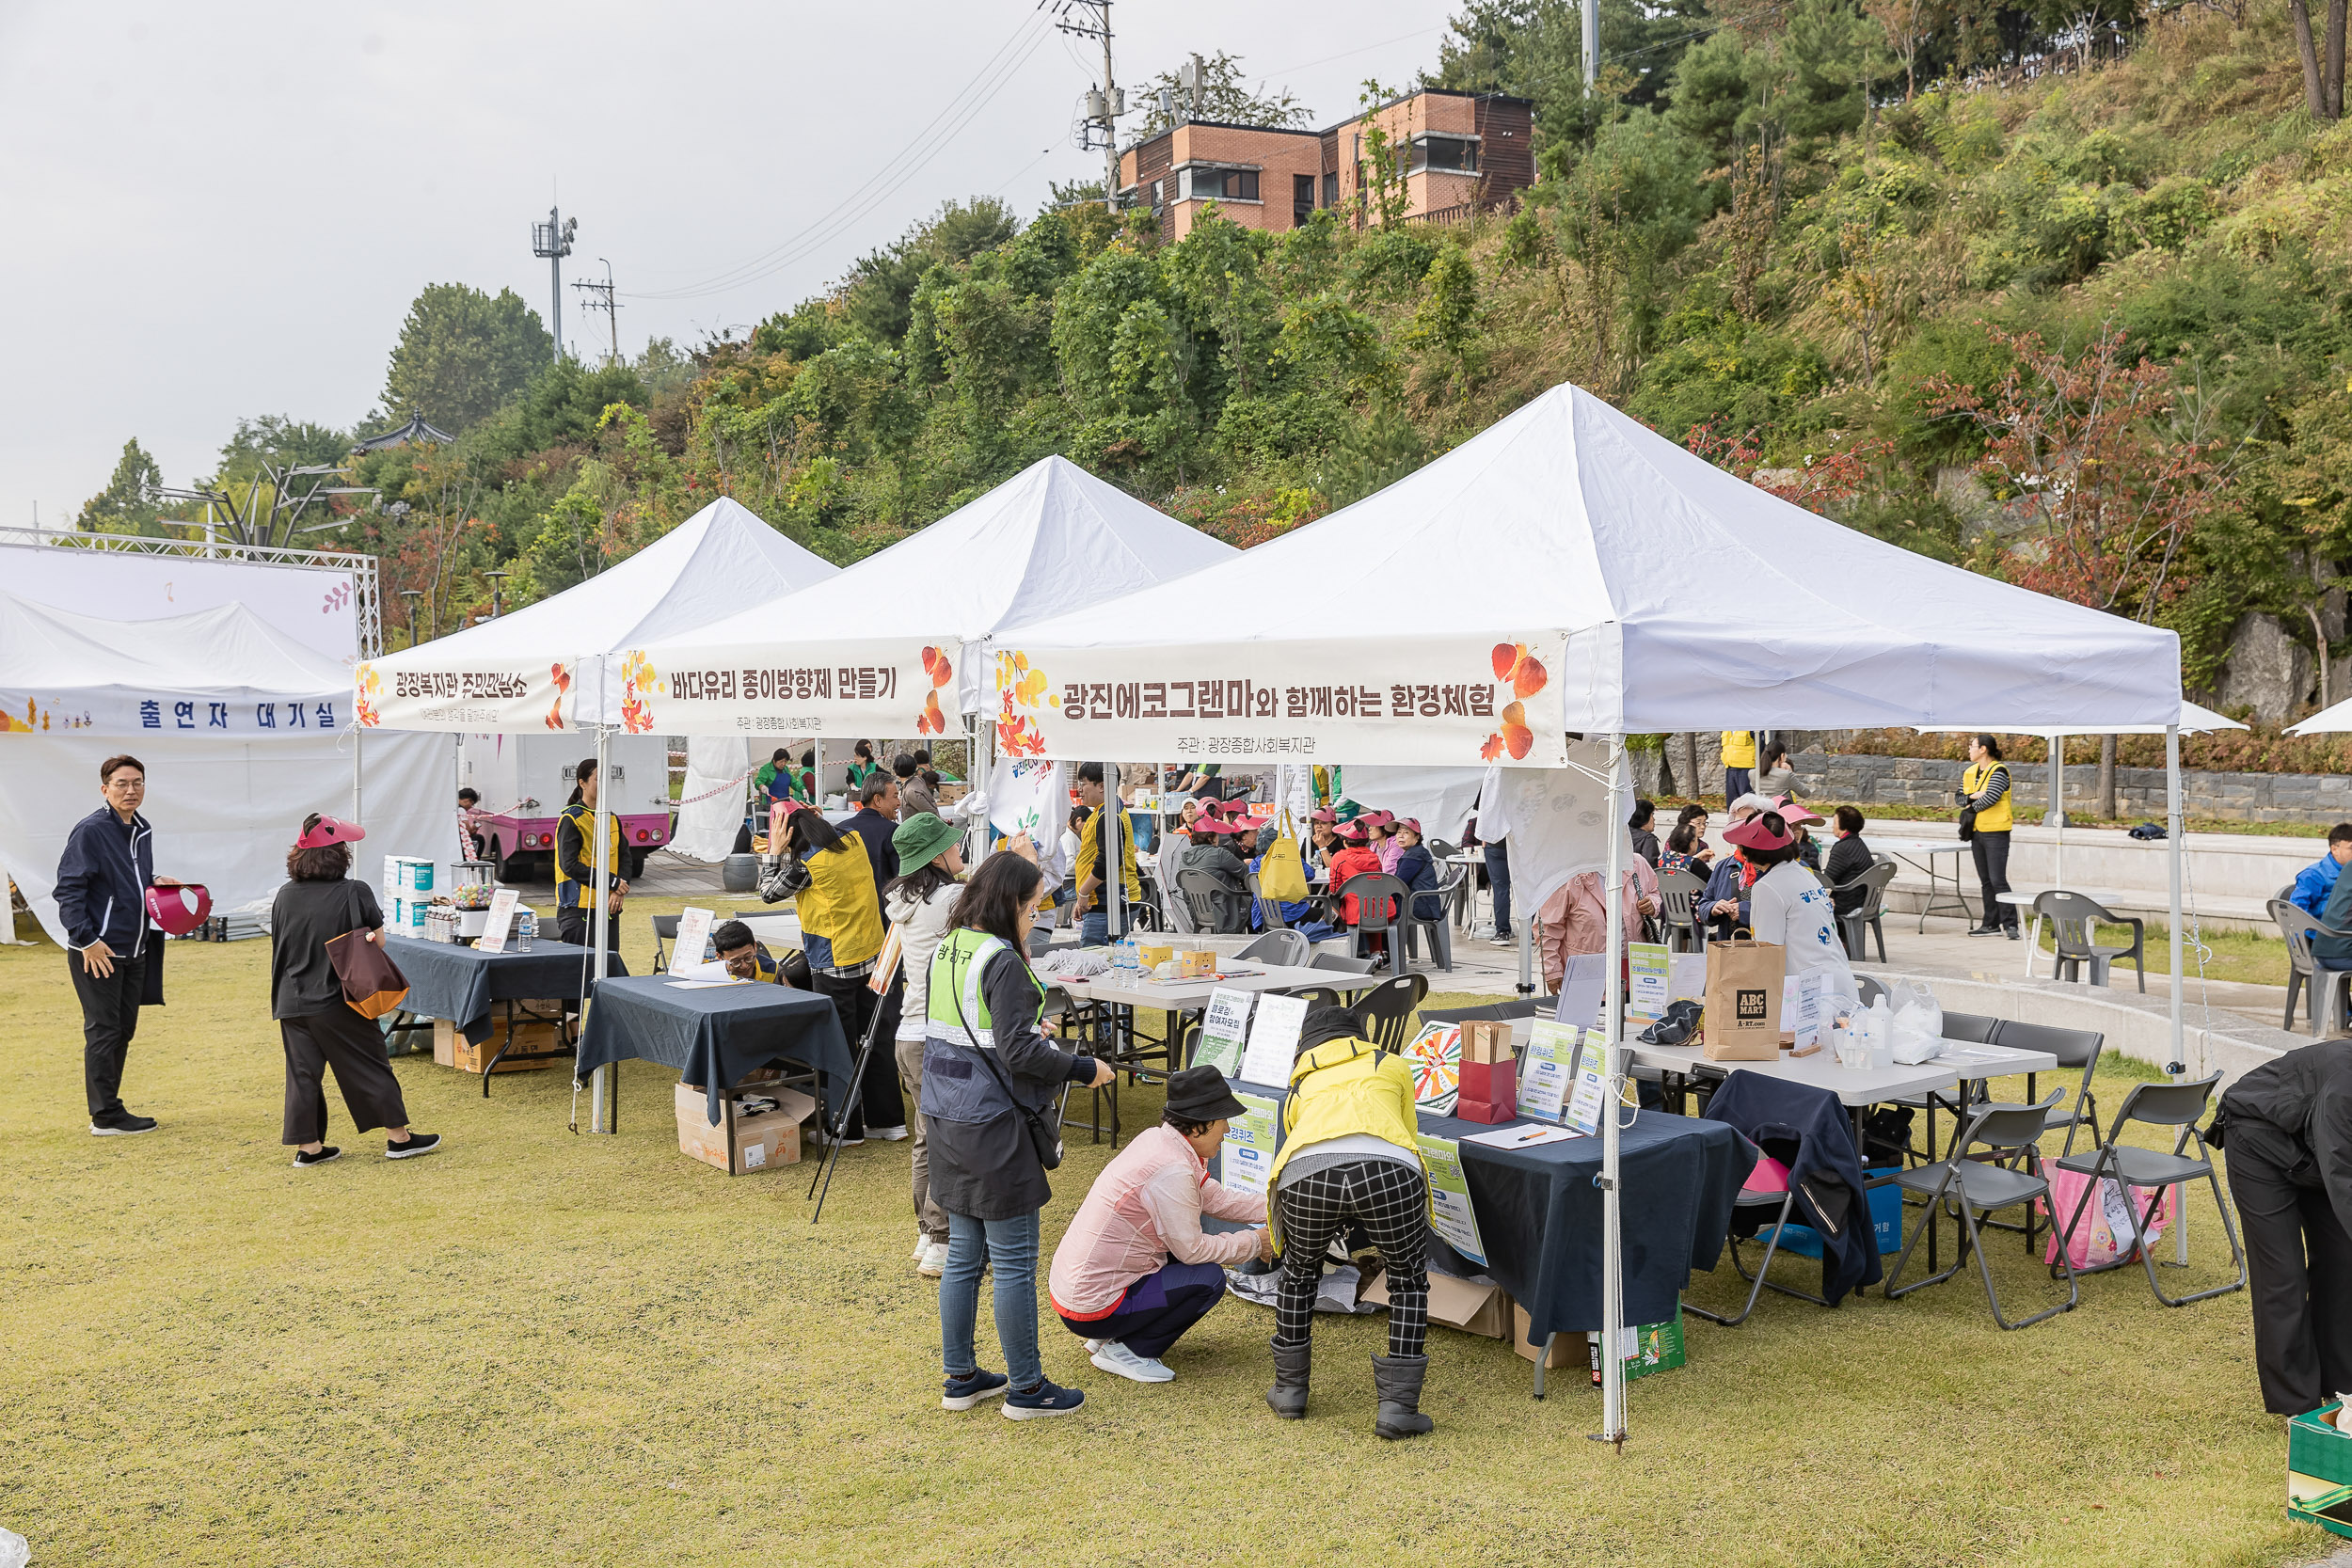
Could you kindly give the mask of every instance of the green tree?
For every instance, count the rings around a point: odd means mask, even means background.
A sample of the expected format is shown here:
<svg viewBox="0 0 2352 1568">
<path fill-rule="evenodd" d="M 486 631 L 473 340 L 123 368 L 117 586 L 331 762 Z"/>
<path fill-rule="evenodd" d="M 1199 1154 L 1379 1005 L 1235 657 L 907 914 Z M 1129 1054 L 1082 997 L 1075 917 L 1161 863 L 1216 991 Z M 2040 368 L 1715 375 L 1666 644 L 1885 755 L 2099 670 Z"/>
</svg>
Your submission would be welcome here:
<svg viewBox="0 0 2352 1568">
<path fill-rule="evenodd" d="M 427 285 L 413 301 L 390 357 L 381 402 L 387 423 L 405 420 L 412 411 L 438 428 L 456 434 L 489 417 L 553 361 L 553 342 L 537 314 L 509 289 L 493 297 L 461 283 Z"/>
<path fill-rule="evenodd" d="M 1253 87 L 1247 85 L 1239 57 L 1220 49 L 1210 56 L 1193 56 L 1200 61 L 1200 87 L 1197 104 L 1183 84 L 1180 71 L 1164 71 L 1153 77 L 1138 91 L 1144 117 L 1140 129 L 1130 134 L 1144 137 L 1153 136 L 1172 125 L 1171 109 L 1186 119 L 1279 128 L 1304 128 L 1313 125 L 1315 115 L 1286 88 L 1269 92 L 1262 80 Z M 1099 182 L 1093 187 L 1098 200 L 1101 193 Z"/>
<path fill-rule="evenodd" d="M 135 438 L 128 440 L 104 489 L 85 502 L 76 520 L 76 530 L 83 531 L 162 536 L 164 532 L 151 495 L 163 483 L 162 471 L 156 462 Z"/>
<path fill-rule="evenodd" d="M 275 467 L 342 465 L 348 457 L 352 442 L 349 434 L 330 427 L 272 414 L 255 419 L 240 419 L 233 436 L 223 446 L 214 483 L 224 483 L 259 478 L 264 465 Z"/>
</svg>

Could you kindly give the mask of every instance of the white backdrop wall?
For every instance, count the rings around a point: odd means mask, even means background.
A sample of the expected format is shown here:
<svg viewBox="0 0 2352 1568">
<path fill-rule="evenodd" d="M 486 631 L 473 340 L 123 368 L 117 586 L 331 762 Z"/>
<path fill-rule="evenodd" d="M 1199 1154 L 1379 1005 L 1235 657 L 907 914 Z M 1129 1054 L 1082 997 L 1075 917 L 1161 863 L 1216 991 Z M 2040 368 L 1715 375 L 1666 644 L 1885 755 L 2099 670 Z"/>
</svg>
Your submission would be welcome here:
<svg viewBox="0 0 2352 1568">
<path fill-rule="evenodd" d="M 348 814 L 353 800 L 352 735 L 346 734 L 265 742 L 49 734 L 9 736 L 0 777 L 0 867 L 15 879 L 52 941 L 65 942 L 53 891 L 58 861 L 72 825 L 102 805 L 96 768 L 106 756 L 127 751 L 141 757 L 150 773 L 145 816 L 153 828 L 157 873 L 209 887 L 216 911 L 270 896 L 284 880 L 284 858 L 306 813 Z M 425 855 L 445 863 L 456 857 L 454 738 L 426 732 L 366 736 L 361 820 L 370 836 L 357 847 L 354 875 L 379 888 L 386 854 Z"/>
<path fill-rule="evenodd" d="M 358 615 L 351 574 L 347 571 L 182 557 L 151 556 L 56 546 L 0 546 L 0 589 L 33 603 L 112 620 L 147 622 L 241 603 L 273 629 L 349 670 L 358 657 Z"/>
</svg>

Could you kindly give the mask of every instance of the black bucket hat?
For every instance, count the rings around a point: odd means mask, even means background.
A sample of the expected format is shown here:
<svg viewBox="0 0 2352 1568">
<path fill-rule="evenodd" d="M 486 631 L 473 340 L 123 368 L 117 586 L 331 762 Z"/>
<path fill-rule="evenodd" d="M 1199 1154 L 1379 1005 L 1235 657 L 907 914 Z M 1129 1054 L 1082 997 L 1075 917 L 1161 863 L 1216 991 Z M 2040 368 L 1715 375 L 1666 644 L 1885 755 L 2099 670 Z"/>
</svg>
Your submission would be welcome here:
<svg viewBox="0 0 2352 1568">
<path fill-rule="evenodd" d="M 1184 1069 L 1168 1077 L 1166 1110 L 1187 1122 L 1205 1123 L 1245 1116 L 1246 1108 L 1231 1091 L 1224 1074 L 1213 1066 L 1202 1065 Z"/>
</svg>

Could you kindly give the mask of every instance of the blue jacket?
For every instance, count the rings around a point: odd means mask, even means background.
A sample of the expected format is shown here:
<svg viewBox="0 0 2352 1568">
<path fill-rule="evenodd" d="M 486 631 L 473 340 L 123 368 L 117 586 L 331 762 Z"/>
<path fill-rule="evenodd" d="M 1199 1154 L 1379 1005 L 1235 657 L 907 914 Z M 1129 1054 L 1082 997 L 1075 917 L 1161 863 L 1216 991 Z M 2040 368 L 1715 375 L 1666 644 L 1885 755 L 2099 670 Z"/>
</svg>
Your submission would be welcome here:
<svg viewBox="0 0 2352 1568">
<path fill-rule="evenodd" d="M 1727 922 L 1709 915 L 1719 938 L 1727 937 L 1735 927 L 1745 927 L 1750 921 L 1750 908 L 1746 889 L 1741 885 L 1745 868 L 1735 852 L 1720 856 L 1709 875 L 1699 907 L 1709 911 L 1717 901 L 1736 900 L 1740 908 L 1736 922 Z"/>
<path fill-rule="evenodd" d="M 118 955 L 139 956 L 147 921 L 143 895 L 153 879 L 151 827 L 141 816 L 126 826 L 110 807 L 103 807 L 78 822 L 71 832 L 58 868 L 55 894 L 71 947 L 80 950 L 102 939 Z"/>
<path fill-rule="evenodd" d="M 1438 883 L 1432 858 L 1424 846 L 1419 845 L 1401 850 L 1394 874 L 1417 895 L 1413 901 L 1413 913 L 1416 919 L 1438 919 L 1443 913 L 1440 902 L 1435 895 Z"/>
<path fill-rule="evenodd" d="M 2329 852 L 2298 873 L 2293 885 L 2289 901 L 2314 918 L 2324 921 L 2327 903 L 2339 879 L 2343 869 Z"/>
<path fill-rule="evenodd" d="M 1847 1294 L 1882 1280 L 1883 1270 L 1863 1173 L 1854 1146 L 1850 1117 L 1836 1096 L 1827 1090 L 1782 1081 L 1758 1072 L 1733 1070 L 1710 1098 L 1705 1117 L 1727 1123 L 1788 1167 L 1790 1186 L 1797 1194 L 1793 1218 L 1819 1232 L 1823 1242 L 1823 1297 L 1834 1306 Z"/>
</svg>

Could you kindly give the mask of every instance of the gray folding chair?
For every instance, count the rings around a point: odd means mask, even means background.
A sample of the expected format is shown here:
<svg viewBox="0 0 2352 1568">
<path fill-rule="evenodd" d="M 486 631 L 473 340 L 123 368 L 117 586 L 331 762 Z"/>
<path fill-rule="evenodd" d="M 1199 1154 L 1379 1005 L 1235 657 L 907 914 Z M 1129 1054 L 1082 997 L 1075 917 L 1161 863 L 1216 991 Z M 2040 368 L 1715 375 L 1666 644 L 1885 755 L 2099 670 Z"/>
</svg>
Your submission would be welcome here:
<svg viewBox="0 0 2352 1568">
<path fill-rule="evenodd" d="M 1883 928 L 1886 890 L 1898 872 L 1898 864 L 1890 858 L 1880 857 L 1852 879 L 1826 889 L 1832 895 L 1860 890 L 1865 896 L 1852 912 L 1836 916 L 1850 961 L 1867 961 L 1865 931 L 1876 937 L 1880 964 L 1888 962 Z"/>
<path fill-rule="evenodd" d="M 1665 926 L 1668 944 L 1672 951 L 1692 951 L 1703 945 L 1702 924 L 1692 919 L 1695 903 L 1704 894 L 1706 883 L 1684 869 L 1661 873 L 1659 878 L 1662 922 Z"/>
<path fill-rule="evenodd" d="M 666 973 L 668 966 L 668 958 L 665 944 L 676 939 L 680 919 L 678 915 L 656 915 L 651 918 L 651 927 L 656 942 L 654 957 L 654 969 L 656 974 Z"/>
<path fill-rule="evenodd" d="M 1306 967 L 1310 958 L 1310 946 L 1303 933 L 1287 927 L 1266 931 L 1235 954 L 1237 959 L 1263 962 L 1274 967 Z"/>
<path fill-rule="evenodd" d="M 2079 1286 L 2062 1246 L 2058 1259 L 2070 1287 L 2067 1299 L 2012 1323 L 2004 1313 L 1984 1251 L 1977 1216 L 2048 1198 L 2050 1188 L 2037 1150 L 2048 1108 L 2038 1107 L 1977 1111 L 1953 1148 L 1953 1157 L 1905 1170 L 1896 1178 L 1903 1191 L 1928 1197 L 1883 1289 L 1889 1300 L 1951 1278 L 1974 1255 L 1993 1315 L 2003 1330 L 2022 1328 L 2074 1307 L 2079 1300 Z M 1897 1285 L 1914 1248 L 1947 1201 L 1956 1206 L 1968 1243 L 1948 1268 L 1905 1286 Z M 2022 1149 L 2022 1169 L 1994 1162 Z M 1970 1157 L 1979 1148 L 1994 1152 L 1993 1161 Z"/>
<path fill-rule="evenodd" d="M 2344 1032 L 2344 1022 L 2352 1010 L 2352 969 L 2325 968 L 2318 963 L 2311 946 L 2312 936 L 2345 938 L 2352 935 L 2323 925 L 2301 908 L 2282 899 L 2270 900 L 2268 909 L 2285 939 L 2291 961 L 2283 1029 L 2293 1029 L 2297 995 L 2308 986 L 2305 1002 L 2313 1038 L 2326 1038 Z"/>
<path fill-rule="evenodd" d="M 2054 977 L 2063 980 L 2077 980 L 2087 964 L 2091 986 L 2109 986 L 2111 963 L 2122 958 L 2134 962 L 2138 972 L 2138 990 L 2145 992 L 2145 922 L 2137 917 L 2118 917 L 2092 899 L 2081 894 L 2054 889 L 2037 895 L 2032 906 L 2037 921 L 2046 919 L 2051 923 L 2056 943 Z M 2134 937 L 2126 946 L 2101 946 L 2092 940 L 2098 925 L 2130 927 Z"/>
<path fill-rule="evenodd" d="M 2071 1154 L 2077 1128 L 2088 1128 L 2091 1148 L 2103 1144 L 2091 1081 L 2104 1048 L 2103 1032 L 2065 1028 L 2011 1021 L 1999 1021 L 1994 1026 L 1989 1042 L 2002 1047 L 2046 1053 L 2057 1057 L 2060 1069 L 2080 1069 L 2071 1104 L 2061 1100 L 2062 1109 L 2052 1109 L 2046 1119 L 2045 1131 L 2067 1130 L 2060 1159 Z M 2013 1103 L 1984 1102 L 1983 1109 L 2022 1109 L 2026 1107 Z"/>
<path fill-rule="evenodd" d="M 2145 1212 L 2136 1215 L 2138 1233 L 2144 1237 L 2167 1188 L 2183 1187 L 2201 1178 L 2209 1182 L 2238 1270 L 2235 1281 L 2173 1298 L 2162 1291 L 2151 1249 L 2144 1243 L 2137 1247 L 2153 1292 L 2161 1304 L 2175 1307 L 2243 1288 L 2248 1280 L 2246 1258 L 2207 1148 L 2197 1125 L 2221 1078 L 2217 1071 L 2202 1079 L 2177 1083 L 2135 1085 L 2108 1128 L 2106 1142 L 2095 1150 L 2062 1156 L 2058 1168 L 2091 1178 L 2063 1227 L 2062 1241 L 2070 1241 L 2092 1196 L 2102 1191 L 2102 1180 L 2116 1180 L 2127 1193 L 2133 1188 L 2153 1188 Z M 2127 1124 L 2178 1128 L 2171 1153 L 2127 1145 L 2122 1139 Z M 2126 1266 L 2129 1257 L 2082 1271 L 2094 1274 Z M 2059 1259 L 2066 1262 L 2067 1247 L 2061 1243 Z M 2193 1140 L 2197 1151 L 2193 1158 L 2185 1152 Z"/>
</svg>

